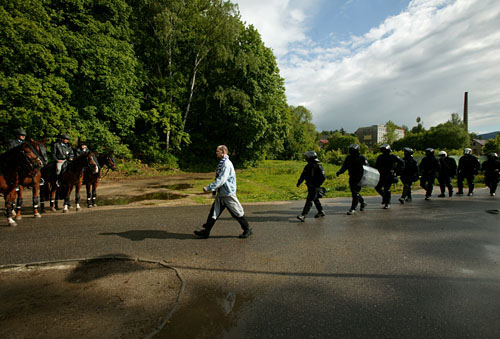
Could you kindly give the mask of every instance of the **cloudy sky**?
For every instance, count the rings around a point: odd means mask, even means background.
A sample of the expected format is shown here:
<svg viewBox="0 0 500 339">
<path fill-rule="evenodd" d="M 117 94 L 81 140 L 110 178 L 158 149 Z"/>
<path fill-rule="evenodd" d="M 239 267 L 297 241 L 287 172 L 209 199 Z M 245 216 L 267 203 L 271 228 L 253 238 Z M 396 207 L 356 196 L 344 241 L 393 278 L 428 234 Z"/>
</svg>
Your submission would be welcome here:
<svg viewBox="0 0 500 339">
<path fill-rule="evenodd" d="M 243 21 L 257 27 L 266 46 L 272 48 L 278 61 L 281 75 L 285 80 L 289 105 L 303 105 L 311 111 L 318 130 L 331 130 L 343 128 L 353 133 L 358 127 L 384 123 L 390 120 L 399 125 L 416 126 L 416 117 L 421 117 L 426 128 L 447 121 L 453 113 L 463 114 L 464 91 L 469 93 L 469 132 L 483 133 L 500 130 L 500 0 L 233 0 L 239 7 Z"/>
</svg>

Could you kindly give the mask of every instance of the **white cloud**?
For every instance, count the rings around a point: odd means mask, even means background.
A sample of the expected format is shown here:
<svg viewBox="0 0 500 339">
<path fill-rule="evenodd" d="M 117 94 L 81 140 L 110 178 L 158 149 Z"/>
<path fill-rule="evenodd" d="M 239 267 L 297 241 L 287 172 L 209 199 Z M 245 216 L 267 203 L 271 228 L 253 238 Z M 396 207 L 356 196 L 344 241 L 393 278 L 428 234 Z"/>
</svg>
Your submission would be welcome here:
<svg viewBox="0 0 500 339">
<path fill-rule="evenodd" d="M 391 120 L 398 124 L 414 126 L 416 117 L 420 116 L 427 127 L 446 121 L 453 112 L 461 114 L 463 110 L 463 92 L 469 91 L 469 130 L 477 132 L 487 132 L 500 129 L 500 39 L 500 2 L 496 0 L 412 0 L 405 12 L 388 18 L 380 26 L 374 27 L 362 36 L 354 36 L 338 45 L 327 48 L 318 47 L 307 35 L 308 15 L 314 7 L 300 6 L 299 2 L 272 0 L 263 2 L 255 0 L 239 0 L 243 19 L 254 24 L 262 35 L 265 43 L 273 48 L 277 56 L 281 74 L 285 78 L 288 100 L 291 105 L 303 105 L 312 111 L 314 121 L 319 129 L 336 129 L 341 127 L 353 132 L 357 127 L 381 123 Z M 257 17 L 252 17 L 249 5 L 259 9 Z"/>
</svg>

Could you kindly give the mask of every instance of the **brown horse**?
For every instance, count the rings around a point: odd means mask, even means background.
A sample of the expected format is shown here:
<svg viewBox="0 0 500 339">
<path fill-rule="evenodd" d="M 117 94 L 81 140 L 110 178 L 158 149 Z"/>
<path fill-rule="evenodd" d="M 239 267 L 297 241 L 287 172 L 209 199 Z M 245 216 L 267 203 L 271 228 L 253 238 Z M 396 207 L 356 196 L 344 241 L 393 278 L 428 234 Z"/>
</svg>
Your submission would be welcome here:
<svg viewBox="0 0 500 339">
<path fill-rule="evenodd" d="M 23 187 L 32 188 L 32 192 L 33 212 L 35 217 L 39 218 L 41 215 L 38 210 L 40 187 L 42 179 L 42 174 L 41 169 L 36 168 L 30 172 L 25 175 L 19 177 L 19 183 L 17 195 L 16 208 L 15 214 L 16 220 L 22 219 L 21 213 L 23 201 Z M 48 160 L 45 145 L 45 141 L 35 141 L 31 138 L 30 144 L 35 150 L 39 157 L 44 167 L 46 165 Z"/>
<path fill-rule="evenodd" d="M 25 142 L 15 147 L 0 155 L 0 193 L 4 195 L 5 203 L 5 212 L 10 226 L 17 226 L 11 215 L 16 197 L 16 188 L 21 181 L 27 176 L 31 176 L 43 166 L 39 156 L 33 147 L 29 143 Z"/>
<path fill-rule="evenodd" d="M 96 204 L 97 188 L 102 177 L 104 177 L 107 173 L 103 175 L 101 167 L 97 173 L 90 173 L 89 171 L 85 171 L 84 180 L 83 180 L 86 186 L 87 200 L 87 204 L 88 208 L 94 207 L 98 206 Z M 111 168 L 113 171 L 117 169 L 116 163 L 112 154 L 113 153 L 105 153 L 97 156 L 97 160 L 98 164 L 102 167 L 106 166 L 108 172 Z"/>
<path fill-rule="evenodd" d="M 70 196 L 73 189 L 75 186 L 75 197 L 76 211 L 80 210 L 79 199 L 80 201 L 80 191 L 82 183 L 84 170 L 88 171 L 91 173 L 97 173 L 99 169 L 95 160 L 95 155 L 89 152 L 81 154 L 72 161 L 68 163 L 66 170 L 60 176 L 61 186 L 59 189 L 59 197 L 64 197 L 64 205 L 63 212 L 65 213 L 69 211 L 70 203 Z M 52 211 L 56 211 L 55 200 L 56 191 L 58 191 L 57 178 L 54 176 L 48 179 L 50 186 L 50 203 Z"/>
</svg>

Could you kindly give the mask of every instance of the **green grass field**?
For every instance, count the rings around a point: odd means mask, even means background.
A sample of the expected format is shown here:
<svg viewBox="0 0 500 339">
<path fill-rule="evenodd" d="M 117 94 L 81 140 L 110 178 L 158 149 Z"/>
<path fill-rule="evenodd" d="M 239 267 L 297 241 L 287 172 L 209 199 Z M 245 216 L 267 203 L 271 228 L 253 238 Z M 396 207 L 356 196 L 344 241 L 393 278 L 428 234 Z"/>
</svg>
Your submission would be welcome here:
<svg viewBox="0 0 500 339">
<path fill-rule="evenodd" d="M 297 200 L 306 199 L 307 189 L 304 183 L 297 189 L 296 184 L 305 165 L 306 161 L 293 161 L 267 160 L 261 162 L 255 167 L 237 170 L 238 197 L 243 203 L 256 202 Z M 326 198 L 341 197 L 350 197 L 347 172 L 336 178 L 335 174 L 341 167 L 337 165 L 323 164 L 327 178 L 323 186 L 327 189 Z M 117 178 L 131 176 L 137 177 L 158 176 L 166 176 L 179 174 L 179 171 L 163 171 L 156 168 L 148 168 L 143 165 L 139 168 L 129 164 L 120 168 L 122 172 Z M 185 191 L 191 193 L 199 192 L 200 188 L 209 185 L 211 180 L 193 180 L 192 188 Z M 207 204 L 212 202 L 210 195 L 201 195 L 192 198 L 196 203 Z M 368 196 L 378 194 L 373 188 L 363 188 L 361 193 Z M 400 194 L 402 190 L 402 185 L 400 181 L 392 187 L 393 194 Z M 484 186 L 484 180 L 482 175 L 478 175 L 476 179 L 477 187 Z M 413 190 L 421 189 L 417 181 L 413 186 Z M 439 187 L 435 187 L 434 194 L 439 194 Z M 452 180 L 455 188 L 457 180 Z M 124 173 L 123 171 L 131 172 L 131 174 Z"/>
</svg>

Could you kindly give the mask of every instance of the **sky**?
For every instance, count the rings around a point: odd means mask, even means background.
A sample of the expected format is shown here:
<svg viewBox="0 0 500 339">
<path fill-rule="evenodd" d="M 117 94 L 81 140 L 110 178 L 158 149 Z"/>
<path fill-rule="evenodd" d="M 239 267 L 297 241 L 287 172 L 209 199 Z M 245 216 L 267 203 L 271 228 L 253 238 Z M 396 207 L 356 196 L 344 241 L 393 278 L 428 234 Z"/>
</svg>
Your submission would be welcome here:
<svg viewBox="0 0 500 339">
<path fill-rule="evenodd" d="M 415 126 L 417 117 L 421 118 L 425 129 L 450 120 L 452 113 L 464 114 L 464 93 L 468 91 L 469 132 L 484 133 L 500 130 L 500 0 L 232 0 L 239 8 L 242 20 L 248 25 L 253 25 L 259 32 L 265 45 L 274 51 L 285 85 L 288 104 L 294 106 L 303 105 L 312 112 L 313 122 L 319 131 L 344 128 L 348 132 L 353 132 L 359 127 L 385 123 L 390 120 L 398 125 Z"/>
</svg>

